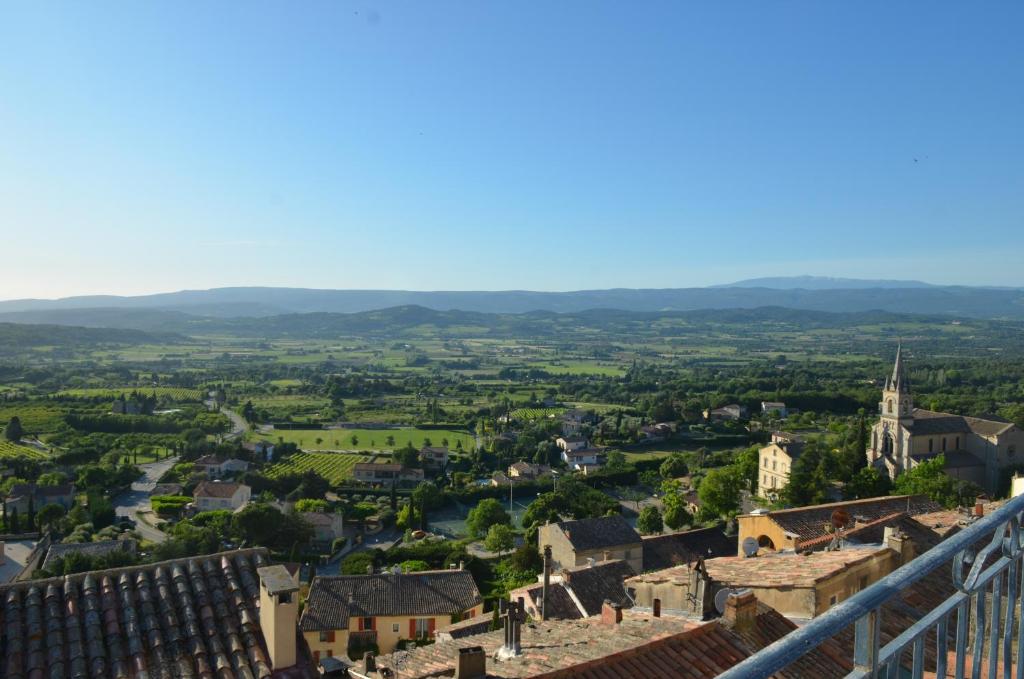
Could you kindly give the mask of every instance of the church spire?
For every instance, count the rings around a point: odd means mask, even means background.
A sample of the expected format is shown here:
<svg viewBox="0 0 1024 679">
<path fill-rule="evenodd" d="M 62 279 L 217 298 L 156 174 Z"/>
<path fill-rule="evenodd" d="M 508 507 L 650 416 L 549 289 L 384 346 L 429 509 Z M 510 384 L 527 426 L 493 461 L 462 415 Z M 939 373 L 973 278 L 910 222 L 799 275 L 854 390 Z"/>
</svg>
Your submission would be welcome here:
<svg viewBox="0 0 1024 679">
<path fill-rule="evenodd" d="M 909 380 L 906 375 L 902 360 L 901 349 L 901 341 L 898 345 L 892 374 L 886 386 L 886 390 L 897 391 L 903 393 L 909 393 L 910 389 L 910 385 Z"/>
</svg>

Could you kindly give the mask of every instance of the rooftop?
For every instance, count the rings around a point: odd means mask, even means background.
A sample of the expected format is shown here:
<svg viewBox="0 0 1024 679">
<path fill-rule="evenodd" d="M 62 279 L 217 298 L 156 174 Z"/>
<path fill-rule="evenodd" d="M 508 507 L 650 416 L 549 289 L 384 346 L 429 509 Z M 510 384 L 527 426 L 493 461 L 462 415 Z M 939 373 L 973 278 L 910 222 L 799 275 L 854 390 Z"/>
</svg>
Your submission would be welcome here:
<svg viewBox="0 0 1024 679">
<path fill-rule="evenodd" d="M 837 551 L 800 554 L 793 552 L 777 552 L 752 558 L 734 556 L 709 559 L 704 562 L 705 569 L 712 580 L 735 587 L 788 587 L 805 588 L 813 585 L 855 565 L 871 560 L 888 547 L 874 546 L 853 546 Z M 627 583 L 643 583 L 688 582 L 690 570 L 688 566 L 678 566 L 673 568 L 643 574 L 629 579 Z"/>
<path fill-rule="evenodd" d="M 357 576 L 319 576 L 314 578 L 300 623 L 302 631 L 348 629 L 349 617 L 358 617 L 459 614 L 482 603 L 482 598 L 470 572 L 462 570 L 441 570 L 402 574 L 389 573 Z"/>
<path fill-rule="evenodd" d="M 193 497 L 231 498 L 243 484 L 228 482 L 219 482 L 203 481 L 198 484 L 193 493 Z"/>
<path fill-rule="evenodd" d="M 642 537 L 643 555 L 643 567 L 644 571 L 664 569 L 694 561 L 699 557 L 707 559 L 716 557 L 737 555 L 738 549 L 737 536 L 727 536 L 718 528 L 705 528 L 658 536 Z"/>
<path fill-rule="evenodd" d="M 248 549 L 139 566 L 98 571 L 0 586 L 0 598 L 4 603 L 4 633 L 3 676 L 100 677 L 153 676 L 246 676 L 264 679 L 272 675 L 259 621 L 259 584 L 255 570 L 267 563 L 265 549 Z"/>
<path fill-rule="evenodd" d="M 95 542 L 71 543 L 60 543 L 51 545 L 42 564 L 42 569 L 47 570 L 52 566 L 56 560 L 62 559 L 73 553 L 82 554 L 92 557 L 104 555 L 120 550 L 132 554 L 136 552 L 137 544 L 135 540 L 127 539 L 125 540 L 107 540 Z"/>
<path fill-rule="evenodd" d="M 559 522 L 555 524 L 565 535 L 570 544 L 577 550 L 590 550 L 627 544 L 636 544 L 641 542 L 640 536 L 621 515 L 609 516 Z"/>
</svg>

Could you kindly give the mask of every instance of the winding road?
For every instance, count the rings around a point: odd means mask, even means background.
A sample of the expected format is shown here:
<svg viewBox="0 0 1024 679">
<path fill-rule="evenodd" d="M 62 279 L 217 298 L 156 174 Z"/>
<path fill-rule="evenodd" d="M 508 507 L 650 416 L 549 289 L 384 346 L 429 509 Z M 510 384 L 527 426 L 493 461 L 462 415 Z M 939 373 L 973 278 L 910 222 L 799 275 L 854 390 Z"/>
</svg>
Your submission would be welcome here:
<svg viewBox="0 0 1024 679">
<path fill-rule="evenodd" d="M 132 483 L 130 490 L 113 497 L 116 515 L 129 517 L 136 522 L 136 530 L 143 538 L 155 542 L 162 542 L 167 539 L 167 535 L 161 531 L 143 522 L 137 514 L 141 511 L 150 511 L 150 496 L 157 482 L 177 461 L 177 456 L 161 461 L 139 465 L 144 474 Z"/>
</svg>

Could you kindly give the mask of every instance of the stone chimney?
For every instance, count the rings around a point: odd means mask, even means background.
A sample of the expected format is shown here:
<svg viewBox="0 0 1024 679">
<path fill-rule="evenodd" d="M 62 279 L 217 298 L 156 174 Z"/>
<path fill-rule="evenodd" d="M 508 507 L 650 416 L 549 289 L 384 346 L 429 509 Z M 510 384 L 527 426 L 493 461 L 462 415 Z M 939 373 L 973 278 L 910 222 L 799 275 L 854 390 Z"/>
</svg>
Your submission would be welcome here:
<svg viewBox="0 0 1024 679">
<path fill-rule="evenodd" d="M 757 600 L 753 592 L 748 589 L 730 594 L 726 601 L 725 608 L 722 618 L 725 623 L 741 631 L 752 628 L 756 622 L 757 612 Z"/>
<path fill-rule="evenodd" d="M 483 679 L 486 675 L 486 655 L 482 647 L 478 646 L 460 648 L 456 650 L 455 667 L 455 679 Z"/>
<path fill-rule="evenodd" d="M 298 605 L 298 586 L 285 567 L 281 565 L 273 565 L 256 569 L 260 582 L 260 607 L 259 611 L 260 623 L 267 646 L 272 669 L 276 671 L 294 666 L 296 662 L 296 632 Z"/>
<path fill-rule="evenodd" d="M 607 599 L 603 602 L 601 614 L 602 623 L 609 625 L 616 625 L 622 622 L 622 606 L 618 603 L 614 603 Z"/>
<path fill-rule="evenodd" d="M 909 536 L 894 527 L 885 527 L 883 534 L 886 546 L 896 552 L 899 556 L 899 565 L 903 565 L 912 560 L 915 556 L 915 551 L 913 542 Z"/>
</svg>

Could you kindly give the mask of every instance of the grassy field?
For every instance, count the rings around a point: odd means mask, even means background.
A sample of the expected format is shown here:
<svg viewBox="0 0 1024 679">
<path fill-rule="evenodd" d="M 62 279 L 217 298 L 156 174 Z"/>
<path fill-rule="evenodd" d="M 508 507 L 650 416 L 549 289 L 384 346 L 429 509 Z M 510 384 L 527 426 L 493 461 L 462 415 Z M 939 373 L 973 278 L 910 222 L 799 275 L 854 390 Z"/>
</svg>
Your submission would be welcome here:
<svg viewBox="0 0 1024 679">
<path fill-rule="evenodd" d="M 373 458 L 369 456 L 341 453 L 317 453 L 301 452 L 293 455 L 284 461 L 274 465 L 267 470 L 267 477 L 276 478 L 287 473 L 301 473 L 309 470 L 313 470 L 333 484 L 338 484 L 352 477 L 352 469 L 357 462 L 369 461 Z"/>
<path fill-rule="evenodd" d="M 21 457 L 44 460 L 49 458 L 46 454 L 34 448 L 13 443 L 4 439 L 0 439 L 0 459 Z"/>
<path fill-rule="evenodd" d="M 67 410 L 58 406 L 44 403 L 28 402 L 29 403 L 7 405 L 0 407 L 0 426 L 5 426 L 12 417 L 16 416 L 20 419 L 23 429 L 31 434 L 46 433 L 51 433 L 59 429 L 64 422 L 64 417 Z"/>
<path fill-rule="evenodd" d="M 557 416 L 564 412 L 565 408 L 554 407 L 549 408 L 521 408 L 514 410 L 511 414 L 514 419 L 529 420 L 533 420 L 546 418 L 550 416 Z"/>
<path fill-rule="evenodd" d="M 414 447 L 419 448 L 426 444 L 427 439 L 435 446 L 443 445 L 443 440 L 447 439 L 449 448 L 455 450 L 458 441 L 462 442 L 463 449 L 468 451 L 474 448 L 474 439 L 471 434 L 450 430 L 423 430 L 411 428 L 399 429 L 341 429 L 319 430 L 272 430 L 261 437 L 276 441 L 279 437 L 288 442 L 293 442 L 305 450 L 391 450 L 404 447 L 411 442 Z M 388 442 L 388 437 L 393 437 L 393 444 Z"/>
<path fill-rule="evenodd" d="M 197 389 L 170 387 L 134 387 L 106 388 L 88 388 L 70 389 L 58 392 L 57 396 L 88 398 L 107 398 L 114 399 L 123 394 L 127 396 L 134 391 L 144 395 L 154 395 L 160 398 L 166 398 L 176 401 L 201 401 L 204 395 L 202 391 Z"/>
</svg>

